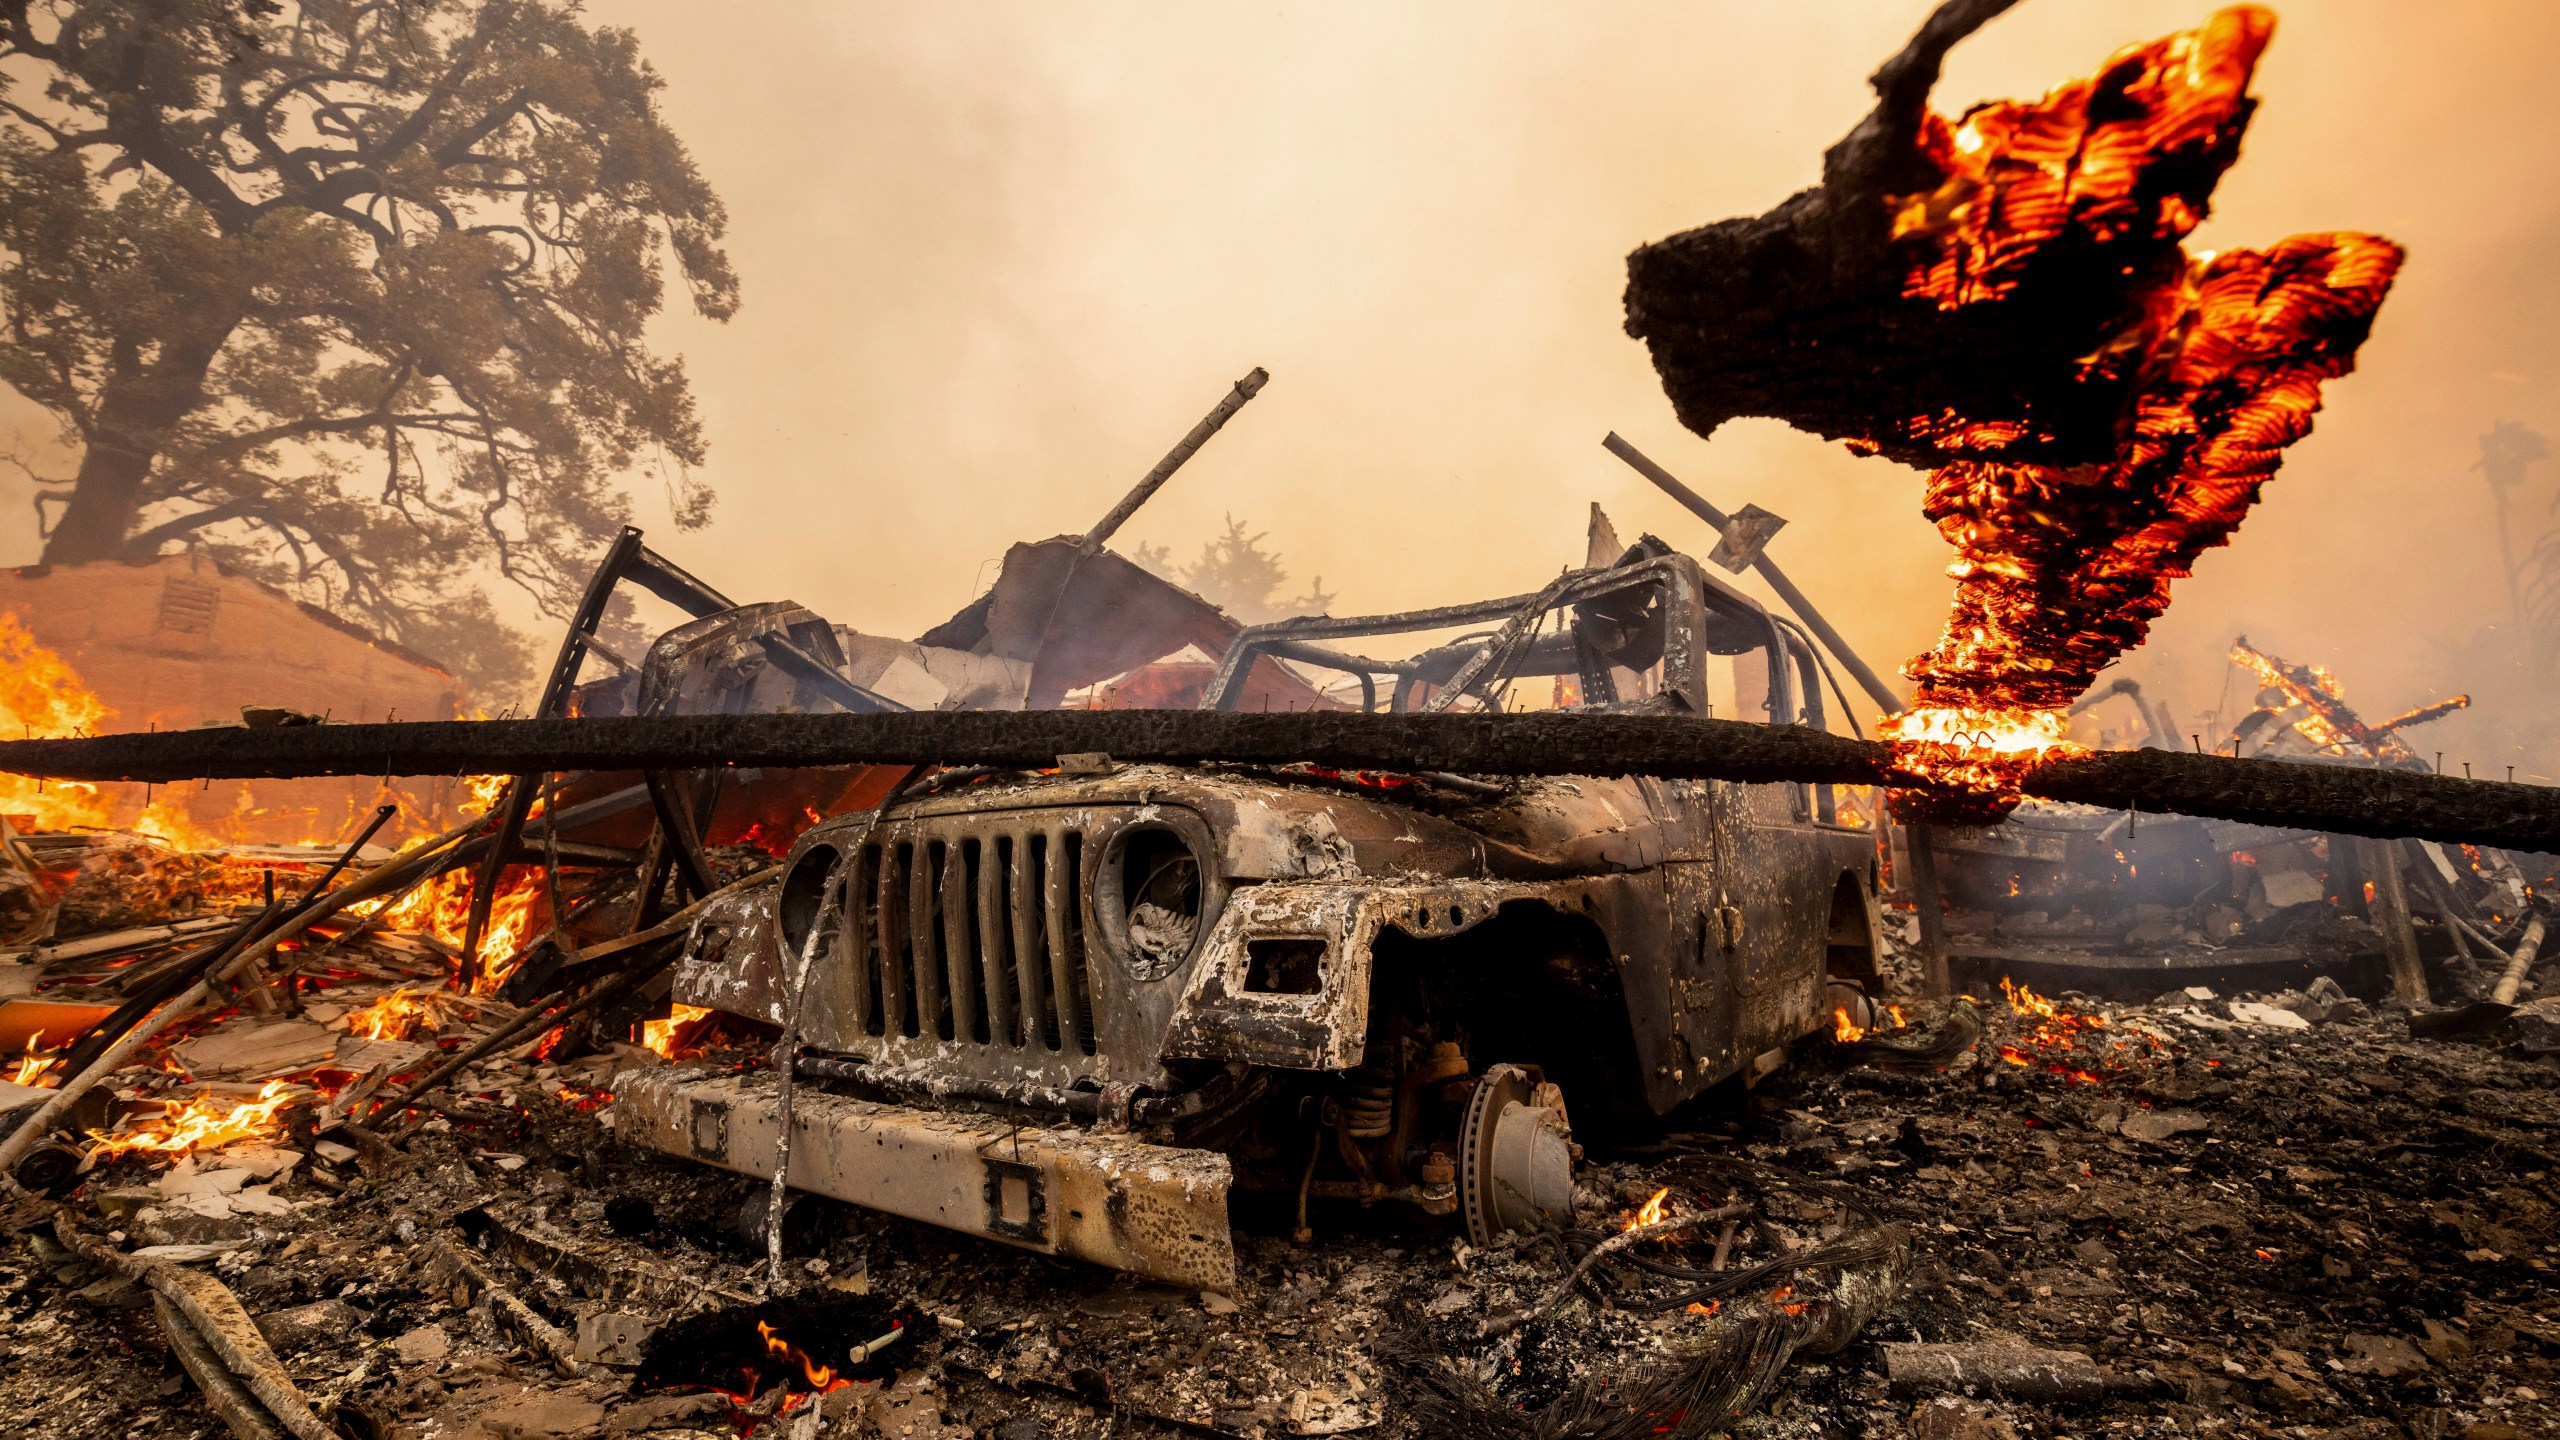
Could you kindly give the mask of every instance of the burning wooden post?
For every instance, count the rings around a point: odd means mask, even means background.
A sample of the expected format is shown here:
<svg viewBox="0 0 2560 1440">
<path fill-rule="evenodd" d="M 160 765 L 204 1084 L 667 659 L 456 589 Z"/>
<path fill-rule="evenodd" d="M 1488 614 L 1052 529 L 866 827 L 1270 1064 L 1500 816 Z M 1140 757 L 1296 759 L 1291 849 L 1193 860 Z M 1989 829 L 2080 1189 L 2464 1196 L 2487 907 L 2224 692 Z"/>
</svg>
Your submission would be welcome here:
<svg viewBox="0 0 2560 1440">
<path fill-rule="evenodd" d="M 1932 469 L 1924 509 L 1958 551 L 1956 604 L 1939 644 L 1907 667 L 1920 686 L 1916 707 L 1887 723 L 1905 766 L 1953 783 L 1896 794 L 1903 817 L 1986 822 L 2018 802 L 2022 775 L 2063 748 L 2063 707 L 2145 632 L 2202 551 L 2226 542 L 2318 407 L 2322 383 L 2346 373 L 2398 268 L 2400 247 L 2373 235 L 2296 235 L 2263 252 L 2235 248 L 2190 258 L 2180 242 L 2205 215 L 2255 106 L 2246 87 L 2275 22 L 2264 8 L 2233 6 L 2192 31 L 2118 51 L 2095 77 L 2063 84 L 2038 101 L 1989 103 L 1951 121 L 1926 104 L 1945 54 L 2012 0 L 1949 0 L 1873 78 L 1878 106 L 1825 156 L 1823 182 L 1760 217 L 1730 219 L 1642 247 L 1629 258 L 1628 332 L 1646 341 L 1680 418 L 1703 436 L 1736 416 L 1770 415 L 1869 453 Z"/>
</svg>

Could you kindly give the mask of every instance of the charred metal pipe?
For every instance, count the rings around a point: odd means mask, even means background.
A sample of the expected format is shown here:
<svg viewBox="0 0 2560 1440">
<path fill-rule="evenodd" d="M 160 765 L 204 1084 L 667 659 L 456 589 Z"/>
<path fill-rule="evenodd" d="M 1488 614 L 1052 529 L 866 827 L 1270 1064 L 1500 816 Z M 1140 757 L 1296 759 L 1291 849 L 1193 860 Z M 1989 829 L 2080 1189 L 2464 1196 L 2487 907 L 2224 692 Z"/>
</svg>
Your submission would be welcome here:
<svg viewBox="0 0 2560 1440">
<path fill-rule="evenodd" d="M 1934 782 L 1900 768 L 1887 745 L 1808 729 L 1679 715 L 1546 712 L 1415 715 L 1304 711 L 1061 710 L 878 714 L 779 714 L 541 719 L 181 731 L 0 742 L 0 771 L 65 779 L 148 781 L 306 776 L 825 766 L 940 763 L 1050 769 L 1061 755 L 1099 752 L 1130 763 L 1306 763 L 1337 769 L 1489 775 L 1639 775 L 1736 781 L 1873 784 L 1927 790 Z M 2560 853 L 2560 788 L 2423 773 L 2163 750 L 2071 753 L 2039 764 L 2021 779 L 2026 796 L 2381 838 L 2408 837 Z"/>
<path fill-rule="evenodd" d="M 1258 365 L 1234 385 L 1231 390 L 1143 479 L 1081 539 L 1080 550 L 1087 555 L 1098 551 L 1108 539 L 1267 383 L 1268 373 Z"/>
<path fill-rule="evenodd" d="M 1764 555 L 1754 558 L 1753 568 L 1854 676 L 1880 710 L 1889 713 L 1903 709 L 1904 701 L 1849 647 L 1844 637 L 1832 626 L 1775 563 Z M 1728 528 L 1730 517 L 1612 431 L 1603 441 L 1603 446 L 1721 534 Z"/>
</svg>

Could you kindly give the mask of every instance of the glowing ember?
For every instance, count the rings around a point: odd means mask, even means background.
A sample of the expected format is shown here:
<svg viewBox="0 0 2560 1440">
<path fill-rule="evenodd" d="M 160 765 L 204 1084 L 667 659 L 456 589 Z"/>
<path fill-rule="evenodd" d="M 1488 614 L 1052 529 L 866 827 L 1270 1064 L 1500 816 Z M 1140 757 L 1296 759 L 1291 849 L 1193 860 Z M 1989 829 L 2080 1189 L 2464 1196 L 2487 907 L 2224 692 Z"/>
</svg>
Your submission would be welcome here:
<svg viewBox="0 0 2560 1440">
<path fill-rule="evenodd" d="M 44 1050 L 41 1046 L 44 1032 L 38 1029 L 29 1038 L 8 1079 L 15 1084 L 34 1087 L 50 1087 L 56 1077 L 51 1073 L 59 1060 L 60 1052 Z"/>
<path fill-rule="evenodd" d="M 1666 1187 L 1656 1191 L 1622 1226 L 1622 1231 L 1630 1231 L 1659 1224 L 1664 1218 L 1664 1205 L 1670 1190 Z"/>
<path fill-rule="evenodd" d="M 2078 360 L 2071 386 L 2047 413 L 1980 419 L 1954 413 L 1897 421 L 1877 436 L 1923 442 L 1948 461 L 1928 481 L 1924 510 L 1957 552 L 1955 605 L 1939 644 L 1904 668 L 1918 683 L 1918 705 L 1883 726 L 1903 768 L 1934 784 L 1892 795 L 1904 819 L 1985 824 L 2016 804 L 2016 780 L 2060 745 L 2063 707 L 2122 652 L 2140 642 L 2203 550 L 2226 543 L 2320 405 L 2322 382 L 2347 373 L 2401 262 L 2399 246 L 2375 236 L 2345 233 L 2293 236 L 2265 252 L 2235 249 L 2188 258 L 2177 243 L 2197 225 L 2254 109 L 2245 89 L 2275 24 L 2269 11 L 2244 5 L 2220 12 L 2199 29 L 2117 52 L 2095 78 L 2067 83 L 2037 101 L 1985 104 L 1954 123 L 1931 112 L 1922 127 L 1919 156 L 1943 178 L 1933 189 L 1890 200 L 1905 297 L 1994 322 L 2002 306 L 2033 306 L 2102 283 L 2128 292 L 2116 332 Z M 2112 435 L 2112 455 L 2076 464 L 2068 436 Z"/>
<path fill-rule="evenodd" d="M 684 1058 L 690 1051 L 688 1047 L 699 1040 L 700 1032 L 710 1024 L 717 1012 L 707 1008 L 671 1002 L 669 1014 L 661 1019 L 642 1022 L 640 1029 L 642 1046 L 670 1060 Z"/>
<path fill-rule="evenodd" d="M 1852 1020 L 1846 1007 L 1834 1007 L 1834 1042 L 1844 1044 L 1853 1043 L 1863 1039 L 1867 1032 Z"/>
<path fill-rule="evenodd" d="M 269 1080 L 253 1101 L 228 1106 L 210 1095 L 199 1095 L 188 1101 L 164 1101 L 165 1114 L 121 1135 L 91 1130 L 88 1137 L 97 1143 L 90 1153 L 92 1159 L 102 1160 L 137 1151 L 176 1156 L 197 1149 L 209 1149 L 246 1139 L 278 1136 L 283 1130 L 277 1112 L 295 1098 L 283 1080 Z"/>
<path fill-rule="evenodd" d="M 2004 1062 L 2021 1068 L 2038 1069 L 2074 1083 L 2105 1084 L 2109 1074 L 2120 1073 L 2119 1054 L 2139 1042 L 2138 1054 L 2160 1047 L 2159 1040 L 2135 1030 L 2124 1041 L 2096 1033 L 2112 1029 L 2105 1015 L 2072 1010 L 2004 977 L 2000 983 L 2010 1014 L 2030 1023 L 2016 1043 L 1999 1045 L 1998 1054 Z M 2088 1063 L 2078 1063 L 2083 1055 L 2095 1057 Z M 2105 1067 L 2105 1073 L 2090 1067 L 2094 1064 Z"/>
</svg>

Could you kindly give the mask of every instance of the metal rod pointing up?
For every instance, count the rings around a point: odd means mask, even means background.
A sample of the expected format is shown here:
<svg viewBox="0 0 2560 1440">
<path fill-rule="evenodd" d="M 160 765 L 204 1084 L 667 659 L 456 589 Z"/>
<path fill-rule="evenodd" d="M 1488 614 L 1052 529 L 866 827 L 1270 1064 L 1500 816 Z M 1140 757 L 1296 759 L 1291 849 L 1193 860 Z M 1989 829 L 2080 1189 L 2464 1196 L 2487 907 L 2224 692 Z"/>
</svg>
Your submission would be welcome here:
<svg viewBox="0 0 2560 1440">
<path fill-rule="evenodd" d="M 1754 569 L 1849 671 L 1883 712 L 1890 713 L 1904 709 L 1905 702 L 1850 648 L 1844 639 L 1765 553 L 1754 560 Z M 1721 534 L 1728 525 L 1728 516 L 1612 431 L 1602 443 L 1611 452 Z"/>
<path fill-rule="evenodd" d="M 1268 382 L 1268 373 L 1258 365 L 1233 388 L 1082 540 L 1080 550 L 1087 555 L 1096 551 L 1196 452 Z"/>
</svg>

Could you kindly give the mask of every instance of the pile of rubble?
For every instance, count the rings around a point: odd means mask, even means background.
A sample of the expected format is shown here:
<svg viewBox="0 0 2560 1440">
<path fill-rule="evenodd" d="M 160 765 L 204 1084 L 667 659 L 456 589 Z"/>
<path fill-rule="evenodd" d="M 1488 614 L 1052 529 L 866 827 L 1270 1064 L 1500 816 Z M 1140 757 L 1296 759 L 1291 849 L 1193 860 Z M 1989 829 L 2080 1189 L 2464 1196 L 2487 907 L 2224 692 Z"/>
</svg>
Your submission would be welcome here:
<svg viewBox="0 0 2560 1440">
<path fill-rule="evenodd" d="M 1710 1433 L 1956 1437 L 2134 1434 L 2501 1440 L 2560 1424 L 2560 1318 L 2550 1313 L 2552 1135 L 2560 1113 L 2560 1002 L 2458 1018 L 2349 996 L 2328 979 L 2292 993 L 2228 997 L 2198 988 L 2123 1007 L 2009 991 L 1905 1012 L 1911 1026 L 1809 1053 L 1749 1091 L 1721 1091 L 1660 1127 L 1591 1142 L 1572 1231 L 1517 1232 L 1477 1249 L 1430 1221 L 1318 1203 L 1315 1244 L 1292 1243 L 1286 1215 L 1240 1210 L 1237 1294 L 1178 1291 L 803 1197 L 783 1220 L 792 1285 L 767 1293 L 762 1187 L 617 1140 L 614 1076 L 668 1057 L 611 1041 L 559 1060 L 508 1002 L 436 988 L 449 961 L 412 935 L 348 934 L 265 1014 L 248 1004 L 169 1035 L 117 1081 L 116 1112 L 72 1182 L 7 1210 L 0 1427 L 15 1435 L 88 1436 L 308 1433 L 446 1440 L 590 1435 L 1044 1437 L 1194 1433 L 1583 1436 Z M 400 1110 L 349 1121 L 351 1075 L 413 1075 L 476 1048 L 486 1052 Z M 657 1046 L 708 1069 L 763 1063 L 703 1020 L 646 1027 Z M 179 1144 L 180 1113 L 258 1113 Z M 227 1405 L 246 1375 L 259 1405 Z"/>
</svg>

